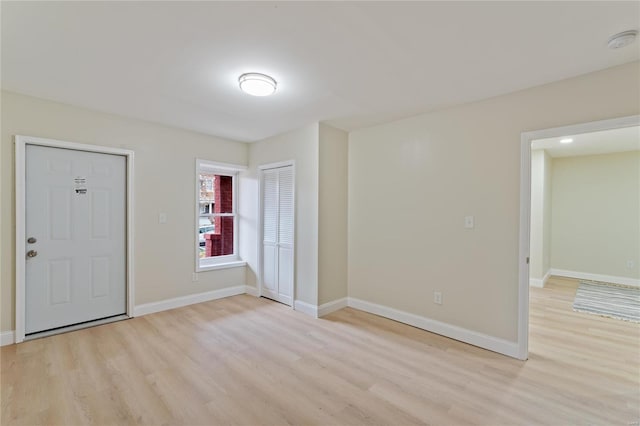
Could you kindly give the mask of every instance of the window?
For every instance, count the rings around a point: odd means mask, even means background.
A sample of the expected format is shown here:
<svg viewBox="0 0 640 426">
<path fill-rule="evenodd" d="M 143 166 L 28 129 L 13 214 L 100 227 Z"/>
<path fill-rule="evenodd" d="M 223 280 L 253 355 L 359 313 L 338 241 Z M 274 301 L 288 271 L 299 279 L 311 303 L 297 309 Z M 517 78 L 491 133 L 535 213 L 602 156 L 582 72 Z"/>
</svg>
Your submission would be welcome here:
<svg viewBox="0 0 640 426">
<path fill-rule="evenodd" d="M 196 227 L 197 254 L 196 265 L 196 271 L 225 267 L 239 266 L 244 264 L 239 257 L 238 250 L 237 191 L 237 179 L 238 173 L 243 167 L 197 160 L 196 165 L 197 179 L 196 210 L 197 214 Z"/>
</svg>

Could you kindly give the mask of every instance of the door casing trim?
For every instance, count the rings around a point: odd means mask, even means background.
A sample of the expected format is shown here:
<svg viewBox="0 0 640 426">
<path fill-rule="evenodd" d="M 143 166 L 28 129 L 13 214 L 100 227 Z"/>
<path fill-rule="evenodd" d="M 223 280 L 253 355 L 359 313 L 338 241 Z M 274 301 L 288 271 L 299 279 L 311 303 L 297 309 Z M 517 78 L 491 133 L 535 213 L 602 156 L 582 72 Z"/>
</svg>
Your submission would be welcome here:
<svg viewBox="0 0 640 426">
<path fill-rule="evenodd" d="M 42 138 L 28 136 L 16 135 L 15 140 L 15 225 L 16 229 L 15 246 L 16 277 L 15 294 L 15 343 L 23 342 L 25 338 L 25 314 L 26 302 L 25 295 L 26 259 L 24 255 L 26 248 L 26 223 L 25 219 L 26 207 L 26 145 L 33 145 L 98 153 L 124 156 L 126 160 L 126 253 L 126 313 L 127 317 L 133 317 L 135 288 L 134 271 L 134 198 L 133 194 L 134 182 L 134 151 L 125 149 Z"/>
<path fill-rule="evenodd" d="M 635 115 L 582 123 L 559 127 L 530 131 L 521 133 L 520 184 L 520 216 L 519 239 L 519 252 L 518 307 L 517 358 L 523 360 L 528 359 L 529 321 L 529 266 L 528 259 L 530 255 L 530 226 L 531 204 L 531 144 L 533 140 L 587 133 L 640 125 L 640 115 Z"/>
</svg>

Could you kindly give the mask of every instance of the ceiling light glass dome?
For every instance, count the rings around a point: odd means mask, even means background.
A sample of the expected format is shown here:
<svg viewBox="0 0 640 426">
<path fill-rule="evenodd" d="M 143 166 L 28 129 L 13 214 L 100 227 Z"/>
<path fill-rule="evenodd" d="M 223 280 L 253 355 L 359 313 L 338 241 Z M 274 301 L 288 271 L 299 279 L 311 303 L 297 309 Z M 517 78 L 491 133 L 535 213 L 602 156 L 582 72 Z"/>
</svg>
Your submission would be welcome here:
<svg viewBox="0 0 640 426">
<path fill-rule="evenodd" d="M 240 76 L 238 80 L 241 90 L 246 93 L 255 96 L 268 96 L 276 92 L 277 83 L 273 78 L 267 75 L 258 73 L 245 73 Z"/>
</svg>

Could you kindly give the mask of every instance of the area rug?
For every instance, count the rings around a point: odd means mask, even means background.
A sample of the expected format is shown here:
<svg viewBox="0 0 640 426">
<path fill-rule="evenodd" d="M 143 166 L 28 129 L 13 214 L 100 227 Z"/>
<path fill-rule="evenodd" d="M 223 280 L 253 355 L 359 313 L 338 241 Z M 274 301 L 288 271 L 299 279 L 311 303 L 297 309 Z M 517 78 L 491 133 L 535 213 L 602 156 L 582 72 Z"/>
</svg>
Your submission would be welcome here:
<svg viewBox="0 0 640 426">
<path fill-rule="evenodd" d="M 576 294 L 573 306 L 574 311 L 589 313 L 622 320 L 640 323 L 640 288 L 628 287 L 596 282 L 580 281 Z"/>
</svg>

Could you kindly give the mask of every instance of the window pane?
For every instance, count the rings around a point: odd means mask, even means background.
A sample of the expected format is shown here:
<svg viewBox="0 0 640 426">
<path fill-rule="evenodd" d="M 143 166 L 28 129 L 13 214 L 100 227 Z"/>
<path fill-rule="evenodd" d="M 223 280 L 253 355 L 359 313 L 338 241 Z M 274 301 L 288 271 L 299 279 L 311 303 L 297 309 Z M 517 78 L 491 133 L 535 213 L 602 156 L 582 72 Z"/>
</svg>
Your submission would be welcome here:
<svg viewBox="0 0 640 426">
<path fill-rule="evenodd" d="M 199 176 L 200 182 L 199 205 L 199 258 L 209 258 L 234 254 L 234 216 L 220 216 L 226 214 L 233 215 L 233 176 L 222 175 L 210 172 L 201 172 Z"/>
<path fill-rule="evenodd" d="M 213 213 L 215 198 L 214 185 L 215 175 L 211 173 L 200 173 L 199 177 L 200 181 L 199 202 L 199 211 L 201 215 L 211 213 Z"/>
<path fill-rule="evenodd" d="M 200 226 L 199 240 L 200 248 L 200 257 L 203 258 L 230 255 L 234 254 L 234 216 L 214 216 L 211 224 L 204 224 Z"/>
<path fill-rule="evenodd" d="M 215 175 L 214 190 L 218 192 L 215 193 L 215 208 L 214 213 L 233 213 L 233 176 Z"/>
</svg>

